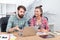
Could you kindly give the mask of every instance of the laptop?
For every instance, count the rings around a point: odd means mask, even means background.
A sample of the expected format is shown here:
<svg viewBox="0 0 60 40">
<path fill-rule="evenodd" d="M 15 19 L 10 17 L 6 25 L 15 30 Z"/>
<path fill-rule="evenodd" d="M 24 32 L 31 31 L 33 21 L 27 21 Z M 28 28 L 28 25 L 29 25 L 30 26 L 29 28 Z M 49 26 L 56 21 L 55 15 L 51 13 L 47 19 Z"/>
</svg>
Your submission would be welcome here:
<svg viewBox="0 0 60 40">
<path fill-rule="evenodd" d="M 25 27 L 22 34 L 23 37 L 29 36 L 33 36 L 36 35 L 36 30 L 32 27 Z"/>
</svg>

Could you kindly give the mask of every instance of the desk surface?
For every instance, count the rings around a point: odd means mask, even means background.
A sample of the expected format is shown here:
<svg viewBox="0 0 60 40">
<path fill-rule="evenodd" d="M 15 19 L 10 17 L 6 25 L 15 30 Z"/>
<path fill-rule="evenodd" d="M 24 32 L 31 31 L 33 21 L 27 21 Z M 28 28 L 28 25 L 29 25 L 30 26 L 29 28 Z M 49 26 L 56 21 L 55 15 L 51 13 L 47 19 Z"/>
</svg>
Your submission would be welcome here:
<svg viewBox="0 0 60 40">
<path fill-rule="evenodd" d="M 56 36 L 53 38 L 48 38 L 44 39 L 38 36 L 33 36 L 25 37 L 21 37 L 17 34 L 19 33 L 14 32 L 13 34 L 17 37 L 16 40 L 60 40 L 60 36 Z M 2 32 L 4 35 L 5 33 L 4 31 L 4 33 Z"/>
</svg>

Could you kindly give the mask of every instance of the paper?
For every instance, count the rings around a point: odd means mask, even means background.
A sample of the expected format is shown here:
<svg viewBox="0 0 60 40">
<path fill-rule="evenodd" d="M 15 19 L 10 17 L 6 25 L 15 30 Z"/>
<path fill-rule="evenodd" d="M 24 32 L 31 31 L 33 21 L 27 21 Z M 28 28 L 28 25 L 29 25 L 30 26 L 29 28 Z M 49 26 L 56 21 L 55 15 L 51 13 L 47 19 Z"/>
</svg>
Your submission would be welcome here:
<svg viewBox="0 0 60 40">
<path fill-rule="evenodd" d="M 55 33 L 53 34 L 60 35 L 60 33 L 58 32 L 53 32 Z"/>
<path fill-rule="evenodd" d="M 17 38 L 12 34 L 0 34 L 0 40 L 15 40 Z"/>
<path fill-rule="evenodd" d="M 0 36 L 0 40 L 9 40 L 10 36 L 9 38 L 9 34 L 1 34 Z"/>
<path fill-rule="evenodd" d="M 12 34 L 10 34 L 10 40 L 15 40 L 17 38 Z"/>
<path fill-rule="evenodd" d="M 43 32 L 38 32 L 35 34 L 40 35 L 47 35 L 47 33 Z"/>
</svg>

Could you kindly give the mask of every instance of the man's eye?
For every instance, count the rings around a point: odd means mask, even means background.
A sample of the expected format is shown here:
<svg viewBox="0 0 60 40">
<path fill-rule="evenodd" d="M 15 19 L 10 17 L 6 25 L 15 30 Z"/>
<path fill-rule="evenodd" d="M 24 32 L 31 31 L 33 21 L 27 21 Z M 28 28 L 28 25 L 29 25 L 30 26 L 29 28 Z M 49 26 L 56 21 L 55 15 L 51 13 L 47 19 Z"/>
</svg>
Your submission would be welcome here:
<svg viewBox="0 0 60 40">
<path fill-rule="evenodd" d="M 19 11 L 22 13 L 22 12 L 25 13 L 23 11 Z"/>
</svg>

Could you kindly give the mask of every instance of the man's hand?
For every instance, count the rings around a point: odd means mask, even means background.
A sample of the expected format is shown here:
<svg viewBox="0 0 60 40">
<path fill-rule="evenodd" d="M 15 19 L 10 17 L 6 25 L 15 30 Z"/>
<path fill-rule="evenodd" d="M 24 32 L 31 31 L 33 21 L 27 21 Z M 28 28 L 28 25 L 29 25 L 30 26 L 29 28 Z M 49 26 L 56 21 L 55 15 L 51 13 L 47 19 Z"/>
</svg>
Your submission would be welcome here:
<svg viewBox="0 0 60 40">
<path fill-rule="evenodd" d="M 9 32 L 13 32 L 14 30 L 15 29 L 11 28 L 7 31 Z"/>
<path fill-rule="evenodd" d="M 22 32 L 24 31 L 21 29 L 20 30 L 18 26 L 17 26 L 15 27 L 14 28 L 14 29 L 19 31 Z"/>
<path fill-rule="evenodd" d="M 18 28 L 20 27 L 17 26 L 12 28 L 11 29 L 10 27 L 9 32 L 14 32 L 12 31 L 19 30 L 17 31 L 22 32 L 24 31 Z"/>
<path fill-rule="evenodd" d="M 20 30 L 18 26 L 12 28 L 14 28 L 14 30 L 18 30 L 19 31 Z"/>
<path fill-rule="evenodd" d="M 19 30 L 18 26 L 11 28 L 7 31 L 10 32 L 12 32 L 16 30 L 20 31 L 20 28 Z"/>
</svg>

